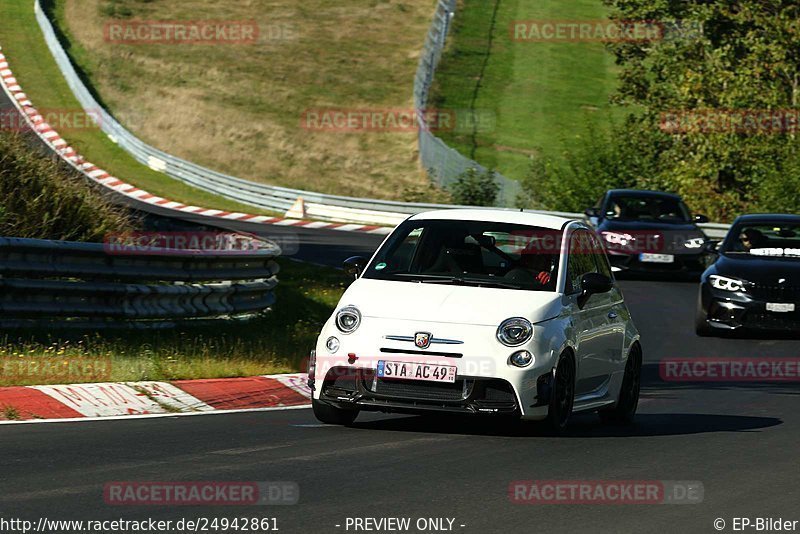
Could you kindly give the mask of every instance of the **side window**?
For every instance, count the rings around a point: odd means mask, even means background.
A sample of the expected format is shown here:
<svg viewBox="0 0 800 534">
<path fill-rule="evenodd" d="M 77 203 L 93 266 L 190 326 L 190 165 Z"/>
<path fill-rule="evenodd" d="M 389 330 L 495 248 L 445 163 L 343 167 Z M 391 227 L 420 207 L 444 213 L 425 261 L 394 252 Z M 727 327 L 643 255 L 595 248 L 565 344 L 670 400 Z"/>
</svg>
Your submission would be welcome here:
<svg viewBox="0 0 800 534">
<path fill-rule="evenodd" d="M 594 250 L 594 244 L 592 240 L 592 234 L 585 230 L 577 230 L 570 238 L 569 254 L 567 272 L 567 282 L 565 290 L 567 294 L 579 291 L 581 278 L 588 273 L 598 272 Z"/>
<path fill-rule="evenodd" d="M 592 234 L 590 236 L 592 243 L 595 259 L 599 273 L 613 279 L 609 261 L 605 252 L 605 248 L 596 235 Z"/>
<path fill-rule="evenodd" d="M 408 271 L 423 232 L 423 228 L 415 228 L 408 234 L 391 255 L 388 262 L 389 272 L 403 272 Z"/>
</svg>

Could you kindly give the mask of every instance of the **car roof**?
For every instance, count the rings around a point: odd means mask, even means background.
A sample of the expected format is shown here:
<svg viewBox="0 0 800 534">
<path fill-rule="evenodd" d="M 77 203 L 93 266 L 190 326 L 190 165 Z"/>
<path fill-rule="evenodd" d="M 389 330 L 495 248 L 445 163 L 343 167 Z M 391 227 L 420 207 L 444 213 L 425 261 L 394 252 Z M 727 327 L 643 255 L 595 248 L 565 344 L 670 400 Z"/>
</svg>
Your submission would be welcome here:
<svg viewBox="0 0 800 534">
<path fill-rule="evenodd" d="M 564 228 L 566 224 L 578 220 L 571 218 L 546 214 L 506 209 L 447 209 L 424 212 L 412 216 L 409 220 L 454 220 L 500 222 L 504 223 L 525 225 L 557 230 Z"/>
<path fill-rule="evenodd" d="M 745 214 L 736 218 L 733 224 L 742 223 L 747 223 L 751 224 L 756 223 L 800 223 L 800 215 L 786 214 Z"/>
<path fill-rule="evenodd" d="M 681 199 L 680 195 L 666 192 L 649 190 L 625 189 L 613 189 L 606 192 L 610 196 L 623 195 L 638 196 L 663 197 L 667 197 L 679 200 Z"/>
</svg>

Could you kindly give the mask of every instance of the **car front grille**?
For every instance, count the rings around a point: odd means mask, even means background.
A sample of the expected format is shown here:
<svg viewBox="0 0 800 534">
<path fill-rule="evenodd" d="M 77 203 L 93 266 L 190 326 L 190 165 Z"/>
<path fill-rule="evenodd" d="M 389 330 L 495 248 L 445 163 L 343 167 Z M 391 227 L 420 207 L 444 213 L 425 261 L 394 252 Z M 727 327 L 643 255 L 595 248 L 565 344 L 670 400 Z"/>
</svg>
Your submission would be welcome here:
<svg viewBox="0 0 800 534">
<path fill-rule="evenodd" d="M 744 326 L 748 328 L 761 329 L 780 330 L 787 331 L 787 333 L 796 332 L 800 335 L 800 316 L 797 312 L 787 313 L 779 313 L 760 311 L 752 311 L 745 314 L 742 321 Z"/>
<path fill-rule="evenodd" d="M 772 285 L 767 285 L 759 284 L 749 289 L 754 299 L 770 302 L 796 302 L 800 303 L 800 287 L 796 286 Z"/>
<path fill-rule="evenodd" d="M 372 382 L 366 382 L 367 387 L 373 392 L 380 395 L 410 399 L 445 401 L 456 401 L 466 399 L 470 392 L 472 381 L 457 380 L 453 383 L 430 382 L 397 380 L 388 380 L 381 378 L 377 378 Z"/>
<path fill-rule="evenodd" d="M 482 408 L 490 409 L 513 410 L 516 406 L 516 398 L 513 389 L 509 383 L 502 380 L 492 380 L 485 383 L 483 394 L 480 398 L 475 398 L 475 403 Z"/>
</svg>

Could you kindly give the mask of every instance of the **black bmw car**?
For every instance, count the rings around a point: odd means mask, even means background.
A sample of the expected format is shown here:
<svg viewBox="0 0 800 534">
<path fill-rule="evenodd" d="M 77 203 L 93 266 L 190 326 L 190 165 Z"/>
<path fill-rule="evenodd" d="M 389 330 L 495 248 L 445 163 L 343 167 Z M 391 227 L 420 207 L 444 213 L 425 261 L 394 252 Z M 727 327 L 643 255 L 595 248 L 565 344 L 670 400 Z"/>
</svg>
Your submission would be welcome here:
<svg viewBox="0 0 800 534">
<path fill-rule="evenodd" d="M 685 272 L 699 274 L 705 267 L 704 245 L 707 239 L 704 233 L 698 228 L 697 223 L 708 222 L 708 218 L 702 215 L 692 215 L 679 195 L 653 191 L 619 189 L 608 191 L 595 205 L 584 212 L 605 242 L 613 270 L 617 272 L 623 271 L 665 273 Z"/>
<path fill-rule="evenodd" d="M 800 333 L 800 248 L 800 215 L 745 215 L 736 219 L 722 244 L 709 243 L 706 248 L 717 255 L 716 261 L 702 274 L 696 321 L 696 329 L 698 336 L 737 330 L 768 330 Z"/>
</svg>

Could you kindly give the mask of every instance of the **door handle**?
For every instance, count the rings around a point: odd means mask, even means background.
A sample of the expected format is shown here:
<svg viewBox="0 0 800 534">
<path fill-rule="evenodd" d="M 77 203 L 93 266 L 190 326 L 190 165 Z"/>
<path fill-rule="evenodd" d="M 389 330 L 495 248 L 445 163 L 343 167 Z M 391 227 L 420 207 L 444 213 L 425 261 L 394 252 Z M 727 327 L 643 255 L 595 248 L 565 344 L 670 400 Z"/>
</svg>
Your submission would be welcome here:
<svg viewBox="0 0 800 534">
<path fill-rule="evenodd" d="M 616 319 L 618 316 L 617 312 L 613 311 L 610 311 L 608 314 L 608 318 L 611 319 Z"/>
</svg>

